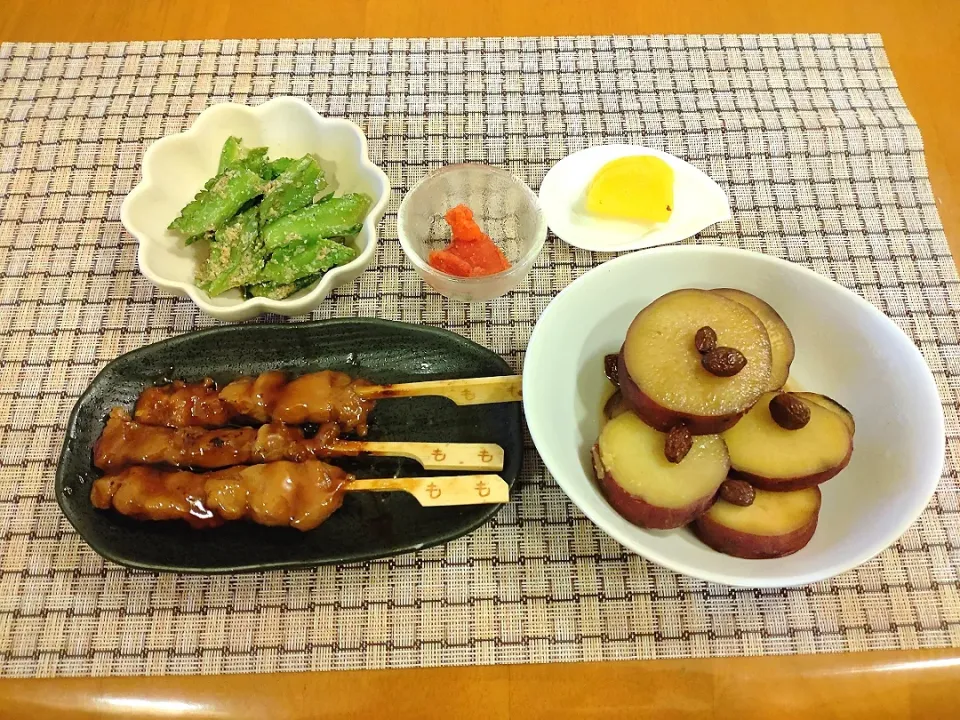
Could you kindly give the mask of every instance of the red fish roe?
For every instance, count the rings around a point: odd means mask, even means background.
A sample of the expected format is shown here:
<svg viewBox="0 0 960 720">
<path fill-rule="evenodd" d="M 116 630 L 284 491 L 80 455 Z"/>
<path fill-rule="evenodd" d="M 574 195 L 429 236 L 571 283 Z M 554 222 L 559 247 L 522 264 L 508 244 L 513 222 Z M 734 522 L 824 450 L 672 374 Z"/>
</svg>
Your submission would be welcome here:
<svg viewBox="0 0 960 720">
<path fill-rule="evenodd" d="M 466 205 L 460 205 L 450 209 L 444 217 L 452 230 L 453 237 L 449 245 L 443 250 L 431 252 L 429 256 L 429 266 L 447 274 L 460 277 L 477 277 L 495 274 L 510 268 L 510 263 L 497 245 L 480 228 L 474 219 L 473 212 Z"/>
</svg>

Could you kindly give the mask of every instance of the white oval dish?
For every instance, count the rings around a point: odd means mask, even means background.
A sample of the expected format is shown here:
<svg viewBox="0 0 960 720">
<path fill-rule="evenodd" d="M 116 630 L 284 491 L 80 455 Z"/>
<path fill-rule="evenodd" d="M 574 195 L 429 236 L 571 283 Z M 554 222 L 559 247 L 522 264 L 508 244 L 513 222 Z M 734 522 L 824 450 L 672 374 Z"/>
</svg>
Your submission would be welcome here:
<svg viewBox="0 0 960 720">
<path fill-rule="evenodd" d="M 803 267 L 762 254 L 726 248 L 684 246 L 651 250 L 619 257 L 588 272 L 563 290 L 542 313 L 530 338 L 523 371 L 524 412 L 531 436 L 550 473 L 569 497 L 600 528 L 629 549 L 669 569 L 708 581 L 743 587 L 784 587 L 811 584 L 858 566 L 895 542 L 922 513 L 939 483 L 945 452 L 945 427 L 940 398 L 930 370 L 912 341 L 886 316 L 858 295 Z M 612 510 L 594 480 L 589 450 L 599 434 L 602 406 L 610 388 L 603 371 L 603 355 L 617 351 L 635 314 L 663 293 L 686 287 L 734 287 L 753 293 L 771 304 L 788 324 L 796 340 L 797 354 L 791 373 L 792 382 L 802 389 L 827 394 L 851 410 L 858 425 L 851 465 L 821 487 L 823 502 L 817 531 L 805 549 L 785 558 L 752 561 L 723 555 L 702 544 L 689 530 L 649 531 L 635 526 Z"/>
<path fill-rule="evenodd" d="M 217 104 L 204 110 L 187 131 L 165 137 L 152 144 L 143 155 L 141 181 L 126 197 L 121 207 L 121 223 L 139 241 L 138 262 L 141 273 L 157 286 L 174 295 L 189 296 L 202 312 L 224 321 L 242 321 L 267 312 L 294 317 L 314 310 L 334 288 L 353 282 L 373 260 L 377 242 L 377 229 L 389 201 L 390 183 L 385 173 L 368 159 L 366 138 L 358 126 L 345 119 L 321 117 L 308 103 L 296 98 L 282 97 L 254 107 L 230 103 Z M 359 255 L 349 263 L 329 270 L 317 283 L 282 300 L 263 298 L 244 299 L 237 289 L 212 298 L 194 284 L 194 272 L 205 251 L 200 242 L 186 247 L 181 237 L 166 227 L 216 172 L 223 142 L 231 135 L 239 137 L 249 146 L 268 146 L 270 157 L 318 155 L 331 189 L 337 193 L 364 192 L 372 197 L 372 206 L 354 243 Z"/>
<path fill-rule="evenodd" d="M 565 242 L 583 249 L 600 252 L 622 252 L 677 242 L 692 236 L 713 224 L 730 218 L 729 200 L 723 189 L 697 168 L 674 156 L 661 151 L 637 145 L 601 145 L 575 152 L 554 165 L 541 182 L 539 199 L 550 229 Z M 585 193 L 590 182 L 606 162 L 633 155 L 653 155 L 667 162 L 674 169 L 674 209 L 667 223 L 651 225 L 592 217 L 581 210 Z"/>
</svg>

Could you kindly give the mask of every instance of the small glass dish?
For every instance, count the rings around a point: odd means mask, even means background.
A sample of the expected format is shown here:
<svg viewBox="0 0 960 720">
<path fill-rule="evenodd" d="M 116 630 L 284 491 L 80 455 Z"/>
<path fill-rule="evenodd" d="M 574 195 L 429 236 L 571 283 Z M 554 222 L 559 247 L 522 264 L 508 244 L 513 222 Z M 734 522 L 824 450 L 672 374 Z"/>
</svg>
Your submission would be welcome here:
<svg viewBox="0 0 960 720">
<path fill-rule="evenodd" d="M 509 172 L 481 164 L 458 164 L 444 167 L 426 176 L 407 193 L 400 205 L 397 220 L 398 235 L 403 250 L 425 283 L 447 297 L 468 302 L 486 301 L 503 295 L 517 287 L 528 273 L 545 242 L 548 227 L 536 196 L 528 186 Z M 453 235 L 443 215 L 450 209 L 462 204 L 470 208 L 479 226 L 502 250 L 511 264 L 510 269 L 491 275 L 476 277 L 456 277 L 437 270 L 428 264 L 430 251 L 444 249 Z"/>
</svg>

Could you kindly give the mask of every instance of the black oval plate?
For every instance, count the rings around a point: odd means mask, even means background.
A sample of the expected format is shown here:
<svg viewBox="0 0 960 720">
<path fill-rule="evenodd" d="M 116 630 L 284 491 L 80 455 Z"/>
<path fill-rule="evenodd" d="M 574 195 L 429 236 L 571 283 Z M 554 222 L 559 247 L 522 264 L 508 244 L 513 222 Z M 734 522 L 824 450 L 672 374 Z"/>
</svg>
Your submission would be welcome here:
<svg viewBox="0 0 960 720">
<path fill-rule="evenodd" d="M 324 369 L 339 370 L 380 383 L 513 374 L 506 362 L 494 353 L 452 332 L 428 327 L 374 319 L 337 319 L 304 324 L 227 326 L 183 335 L 138 349 L 113 360 L 98 375 L 78 401 L 70 417 L 56 478 L 56 495 L 60 508 L 84 540 L 101 556 L 125 566 L 160 571 L 207 573 L 240 572 L 363 561 L 439 545 L 472 531 L 496 514 L 500 504 L 425 509 L 406 493 L 348 493 L 342 508 L 318 528 L 308 532 L 235 521 L 211 530 L 194 530 L 182 522 L 142 522 L 93 507 L 89 499 L 90 484 L 97 474 L 92 465 L 92 447 L 112 406 L 132 407 L 143 387 L 177 378 L 196 380 L 209 376 L 220 382 L 279 368 L 297 374 Z M 523 450 L 520 402 L 459 407 L 442 397 L 381 400 L 371 415 L 369 440 L 460 442 L 494 442 L 505 448 L 505 465 L 501 475 L 512 488 L 518 474 Z M 393 458 L 366 458 L 337 461 L 359 477 L 431 475 L 413 461 Z"/>
</svg>

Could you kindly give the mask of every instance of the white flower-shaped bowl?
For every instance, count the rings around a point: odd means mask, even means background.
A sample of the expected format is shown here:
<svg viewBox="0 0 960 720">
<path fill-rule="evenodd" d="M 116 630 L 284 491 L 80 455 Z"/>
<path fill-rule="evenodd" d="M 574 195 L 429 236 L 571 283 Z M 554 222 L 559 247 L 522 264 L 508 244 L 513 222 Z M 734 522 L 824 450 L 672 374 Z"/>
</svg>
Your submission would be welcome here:
<svg viewBox="0 0 960 720">
<path fill-rule="evenodd" d="M 153 284 L 174 295 L 189 296 L 204 313 L 225 321 L 243 321 L 268 312 L 292 317 L 314 311 L 334 288 L 353 282 L 373 260 L 377 242 L 377 229 L 389 200 L 390 184 L 386 174 L 368 159 L 366 138 L 360 128 L 348 120 L 322 117 L 308 103 L 295 98 L 281 97 L 255 107 L 229 103 L 215 105 L 202 112 L 187 131 L 161 138 L 147 149 L 142 160 L 142 180 L 125 199 L 120 210 L 123 226 L 139 241 L 138 262 L 140 270 Z M 372 206 L 354 243 L 359 255 L 351 262 L 328 271 L 318 282 L 285 299 L 243 298 L 237 289 L 213 298 L 194 284 L 194 272 L 206 253 L 203 242 L 186 246 L 181 237 L 166 228 L 211 176 L 216 174 L 221 149 L 228 136 L 239 136 L 247 146 L 268 146 L 270 158 L 316 154 L 325 172 L 330 189 L 338 194 L 362 192 L 372 197 Z"/>
</svg>

